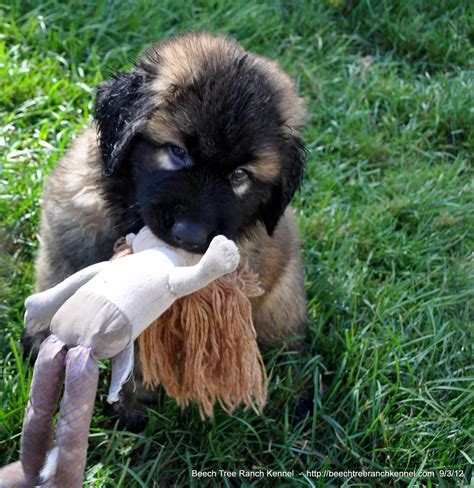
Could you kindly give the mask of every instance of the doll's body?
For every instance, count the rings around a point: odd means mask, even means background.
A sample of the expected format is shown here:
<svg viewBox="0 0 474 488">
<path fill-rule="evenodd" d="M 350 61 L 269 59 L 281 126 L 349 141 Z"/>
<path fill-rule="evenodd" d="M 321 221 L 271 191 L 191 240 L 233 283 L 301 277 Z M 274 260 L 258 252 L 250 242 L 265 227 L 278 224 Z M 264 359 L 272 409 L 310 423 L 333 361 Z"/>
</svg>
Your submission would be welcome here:
<svg viewBox="0 0 474 488">
<path fill-rule="evenodd" d="M 136 337 L 179 298 L 201 289 L 217 278 L 236 269 L 239 262 L 239 253 L 234 243 L 223 236 L 216 236 L 203 256 L 172 248 L 157 238 L 146 226 L 138 234 L 127 236 L 127 241 L 135 253 L 117 260 L 95 264 L 78 272 L 51 289 L 30 296 L 26 301 L 25 327 L 31 330 L 44 328 L 45 323 L 51 323 L 51 331 L 70 347 L 78 345 L 91 346 L 96 357 L 102 359 L 111 358 L 133 343 Z"/>
</svg>

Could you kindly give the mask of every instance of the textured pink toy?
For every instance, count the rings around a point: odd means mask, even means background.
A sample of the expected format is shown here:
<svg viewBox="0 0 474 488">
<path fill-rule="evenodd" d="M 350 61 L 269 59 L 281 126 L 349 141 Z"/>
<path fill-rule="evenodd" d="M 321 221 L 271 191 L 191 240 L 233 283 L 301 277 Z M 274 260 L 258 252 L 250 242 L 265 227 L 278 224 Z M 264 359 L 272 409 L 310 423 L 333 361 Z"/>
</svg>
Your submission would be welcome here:
<svg viewBox="0 0 474 488">
<path fill-rule="evenodd" d="M 98 379 L 97 359 L 92 355 L 90 347 L 78 346 L 68 350 L 63 342 L 54 336 L 51 336 L 42 343 L 36 363 L 32 381 L 29 400 L 24 419 L 20 461 L 9 465 L 0 470 L 0 487 L 5 488 L 9 487 L 28 488 L 37 486 L 73 488 L 82 487 L 82 475 L 85 466 L 87 450 L 87 434 L 91 420 Z M 42 468 L 47 468 L 43 475 L 48 479 L 48 462 L 44 467 L 46 456 L 53 446 L 54 434 L 53 417 L 63 384 L 65 385 L 57 428 L 56 443 L 63 447 L 59 450 L 51 450 L 50 459 L 56 466 L 54 480 L 49 480 L 42 484 L 39 474 Z"/>
</svg>

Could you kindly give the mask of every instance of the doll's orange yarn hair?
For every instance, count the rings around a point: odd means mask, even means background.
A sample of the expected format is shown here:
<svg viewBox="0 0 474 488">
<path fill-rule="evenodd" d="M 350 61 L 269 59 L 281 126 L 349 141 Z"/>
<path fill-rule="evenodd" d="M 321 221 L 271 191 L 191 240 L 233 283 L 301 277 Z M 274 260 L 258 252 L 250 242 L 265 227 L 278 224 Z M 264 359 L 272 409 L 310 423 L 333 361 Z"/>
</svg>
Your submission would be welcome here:
<svg viewBox="0 0 474 488">
<path fill-rule="evenodd" d="M 249 298 L 261 295 L 263 291 L 258 282 L 258 276 L 250 271 L 248 264 L 244 263 L 234 272 L 224 276 L 199 291 L 178 300 L 138 337 L 139 352 L 145 387 L 154 388 L 161 384 L 168 395 L 176 399 L 178 405 L 185 406 L 192 402 L 197 402 L 202 418 L 212 416 L 214 404 L 218 402 L 226 412 L 231 412 L 241 404 L 260 412 L 266 403 L 267 395 L 267 377 L 265 367 L 257 343 Z M 117 248 L 118 254 L 123 255 L 123 249 Z"/>
</svg>

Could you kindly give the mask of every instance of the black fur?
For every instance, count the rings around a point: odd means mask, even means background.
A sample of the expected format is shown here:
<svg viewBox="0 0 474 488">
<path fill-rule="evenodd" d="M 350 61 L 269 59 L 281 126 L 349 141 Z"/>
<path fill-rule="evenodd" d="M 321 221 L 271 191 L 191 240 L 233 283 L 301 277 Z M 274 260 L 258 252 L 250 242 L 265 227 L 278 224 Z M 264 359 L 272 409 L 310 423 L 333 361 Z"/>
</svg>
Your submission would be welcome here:
<svg viewBox="0 0 474 488">
<path fill-rule="evenodd" d="M 281 216 L 288 205 L 294 196 L 301 183 L 305 170 L 306 150 L 300 139 L 296 137 L 290 137 L 288 140 L 286 150 L 284 148 L 281 153 L 285 159 L 279 177 L 278 183 L 273 189 L 269 201 L 262 205 L 260 212 L 261 218 L 265 225 L 268 235 L 272 235 Z"/>
<path fill-rule="evenodd" d="M 102 157 L 104 164 L 104 175 L 110 175 L 115 172 L 124 158 L 130 143 L 133 138 L 143 126 L 149 113 L 153 106 L 149 101 L 146 91 L 146 83 L 150 79 L 144 74 L 133 72 L 119 72 L 114 76 L 114 81 L 103 83 L 98 87 L 95 108 L 95 118 L 98 124 Z"/>
</svg>

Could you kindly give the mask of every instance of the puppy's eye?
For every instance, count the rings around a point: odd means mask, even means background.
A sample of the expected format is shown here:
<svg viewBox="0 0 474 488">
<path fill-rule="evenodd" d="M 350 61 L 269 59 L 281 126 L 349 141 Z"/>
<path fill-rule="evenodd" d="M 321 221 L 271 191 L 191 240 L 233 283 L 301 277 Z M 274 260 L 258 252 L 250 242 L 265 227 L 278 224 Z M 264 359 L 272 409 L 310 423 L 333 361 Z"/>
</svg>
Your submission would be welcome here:
<svg viewBox="0 0 474 488">
<path fill-rule="evenodd" d="M 172 145 L 171 148 L 172 153 L 176 156 L 180 158 L 184 158 L 186 155 L 186 151 L 182 148 L 181 147 Z"/>
<path fill-rule="evenodd" d="M 236 185 L 234 186 L 240 185 L 247 181 L 249 179 L 249 175 L 248 171 L 242 168 L 238 168 L 231 174 L 230 178 L 232 185 Z"/>
<path fill-rule="evenodd" d="M 189 165 L 190 161 L 187 152 L 184 148 L 174 145 L 168 145 L 167 148 L 169 156 L 173 164 L 178 167 L 184 167 Z"/>
</svg>

